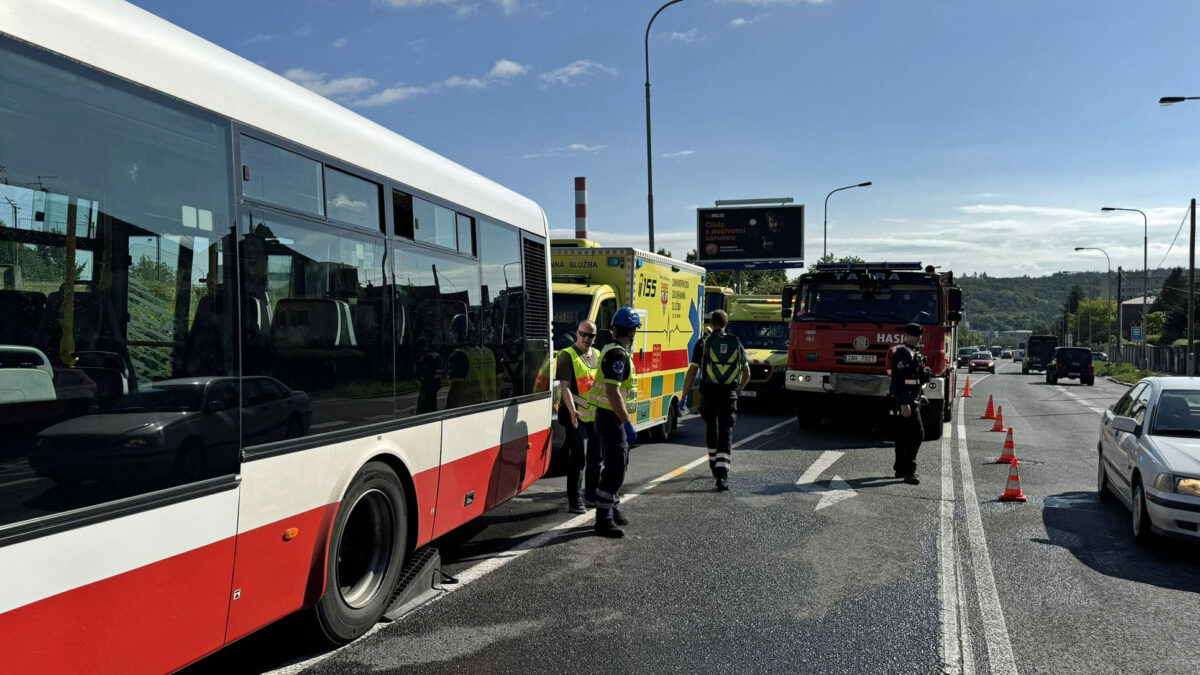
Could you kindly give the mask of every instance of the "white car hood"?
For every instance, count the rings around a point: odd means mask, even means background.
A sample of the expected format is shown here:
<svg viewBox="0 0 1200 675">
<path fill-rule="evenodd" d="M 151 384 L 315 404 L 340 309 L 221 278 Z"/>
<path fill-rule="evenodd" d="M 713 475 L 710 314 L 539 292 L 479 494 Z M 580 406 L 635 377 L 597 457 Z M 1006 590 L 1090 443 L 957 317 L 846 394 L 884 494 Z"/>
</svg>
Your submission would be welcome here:
<svg viewBox="0 0 1200 675">
<path fill-rule="evenodd" d="M 1152 435 L 1148 437 L 1171 472 L 1195 476 L 1200 476 L 1200 438 L 1179 437 Z"/>
</svg>

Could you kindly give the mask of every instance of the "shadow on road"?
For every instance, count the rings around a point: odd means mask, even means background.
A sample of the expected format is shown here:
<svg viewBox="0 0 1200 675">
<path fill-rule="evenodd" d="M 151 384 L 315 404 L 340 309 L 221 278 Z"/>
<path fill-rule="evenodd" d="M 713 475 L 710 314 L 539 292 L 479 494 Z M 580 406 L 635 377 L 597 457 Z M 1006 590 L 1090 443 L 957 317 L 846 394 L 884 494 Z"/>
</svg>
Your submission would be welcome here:
<svg viewBox="0 0 1200 675">
<path fill-rule="evenodd" d="M 1134 544 L 1130 530 L 1130 513 L 1121 503 L 1101 503 L 1094 492 L 1073 491 L 1058 494 L 1047 498 L 1065 506 L 1042 508 L 1043 519 L 1049 538 L 1032 540 L 1038 543 L 1059 546 L 1068 550 L 1080 561 L 1102 574 L 1169 589 L 1200 593 L 1200 545 L 1194 542 L 1164 538 L 1145 548 Z"/>
</svg>

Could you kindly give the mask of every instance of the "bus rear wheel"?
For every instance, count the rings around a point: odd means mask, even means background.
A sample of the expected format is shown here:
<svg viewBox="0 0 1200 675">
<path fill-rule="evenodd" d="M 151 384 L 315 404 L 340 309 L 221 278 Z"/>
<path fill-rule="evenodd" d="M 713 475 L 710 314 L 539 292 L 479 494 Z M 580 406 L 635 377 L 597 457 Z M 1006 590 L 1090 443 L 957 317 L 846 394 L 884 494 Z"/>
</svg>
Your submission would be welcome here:
<svg viewBox="0 0 1200 675">
<path fill-rule="evenodd" d="M 316 633 L 331 645 L 344 644 L 358 638 L 380 620 L 387 607 L 403 566 L 406 551 L 408 523 L 404 488 L 394 470 L 382 462 L 370 462 L 363 467 L 351 482 L 342 501 L 331 533 L 327 555 L 325 591 L 313 610 Z"/>
</svg>

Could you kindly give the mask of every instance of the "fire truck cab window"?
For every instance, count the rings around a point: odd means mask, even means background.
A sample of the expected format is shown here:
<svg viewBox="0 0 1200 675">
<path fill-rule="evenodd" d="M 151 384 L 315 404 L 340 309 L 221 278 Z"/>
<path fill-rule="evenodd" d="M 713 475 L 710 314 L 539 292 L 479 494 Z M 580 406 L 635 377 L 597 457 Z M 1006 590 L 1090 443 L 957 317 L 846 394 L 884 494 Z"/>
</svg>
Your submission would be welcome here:
<svg viewBox="0 0 1200 675">
<path fill-rule="evenodd" d="M 913 322 L 930 325 L 937 324 L 940 319 L 937 289 L 912 285 L 886 286 L 878 288 L 865 287 L 853 284 L 825 284 L 808 287 L 798 319 L 834 319 L 903 322 Z"/>
</svg>

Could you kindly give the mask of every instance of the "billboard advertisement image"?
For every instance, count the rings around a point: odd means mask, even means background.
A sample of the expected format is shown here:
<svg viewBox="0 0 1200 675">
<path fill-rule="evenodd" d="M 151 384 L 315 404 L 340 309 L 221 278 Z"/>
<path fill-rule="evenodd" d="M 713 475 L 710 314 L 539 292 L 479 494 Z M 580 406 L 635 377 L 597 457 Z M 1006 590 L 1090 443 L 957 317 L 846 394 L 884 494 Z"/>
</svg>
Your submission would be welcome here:
<svg viewBox="0 0 1200 675">
<path fill-rule="evenodd" d="M 771 263 L 798 262 L 803 260 L 803 237 L 804 205 L 788 206 L 717 207 L 697 209 L 697 238 L 698 264 L 717 270 L 726 263 Z"/>
</svg>

